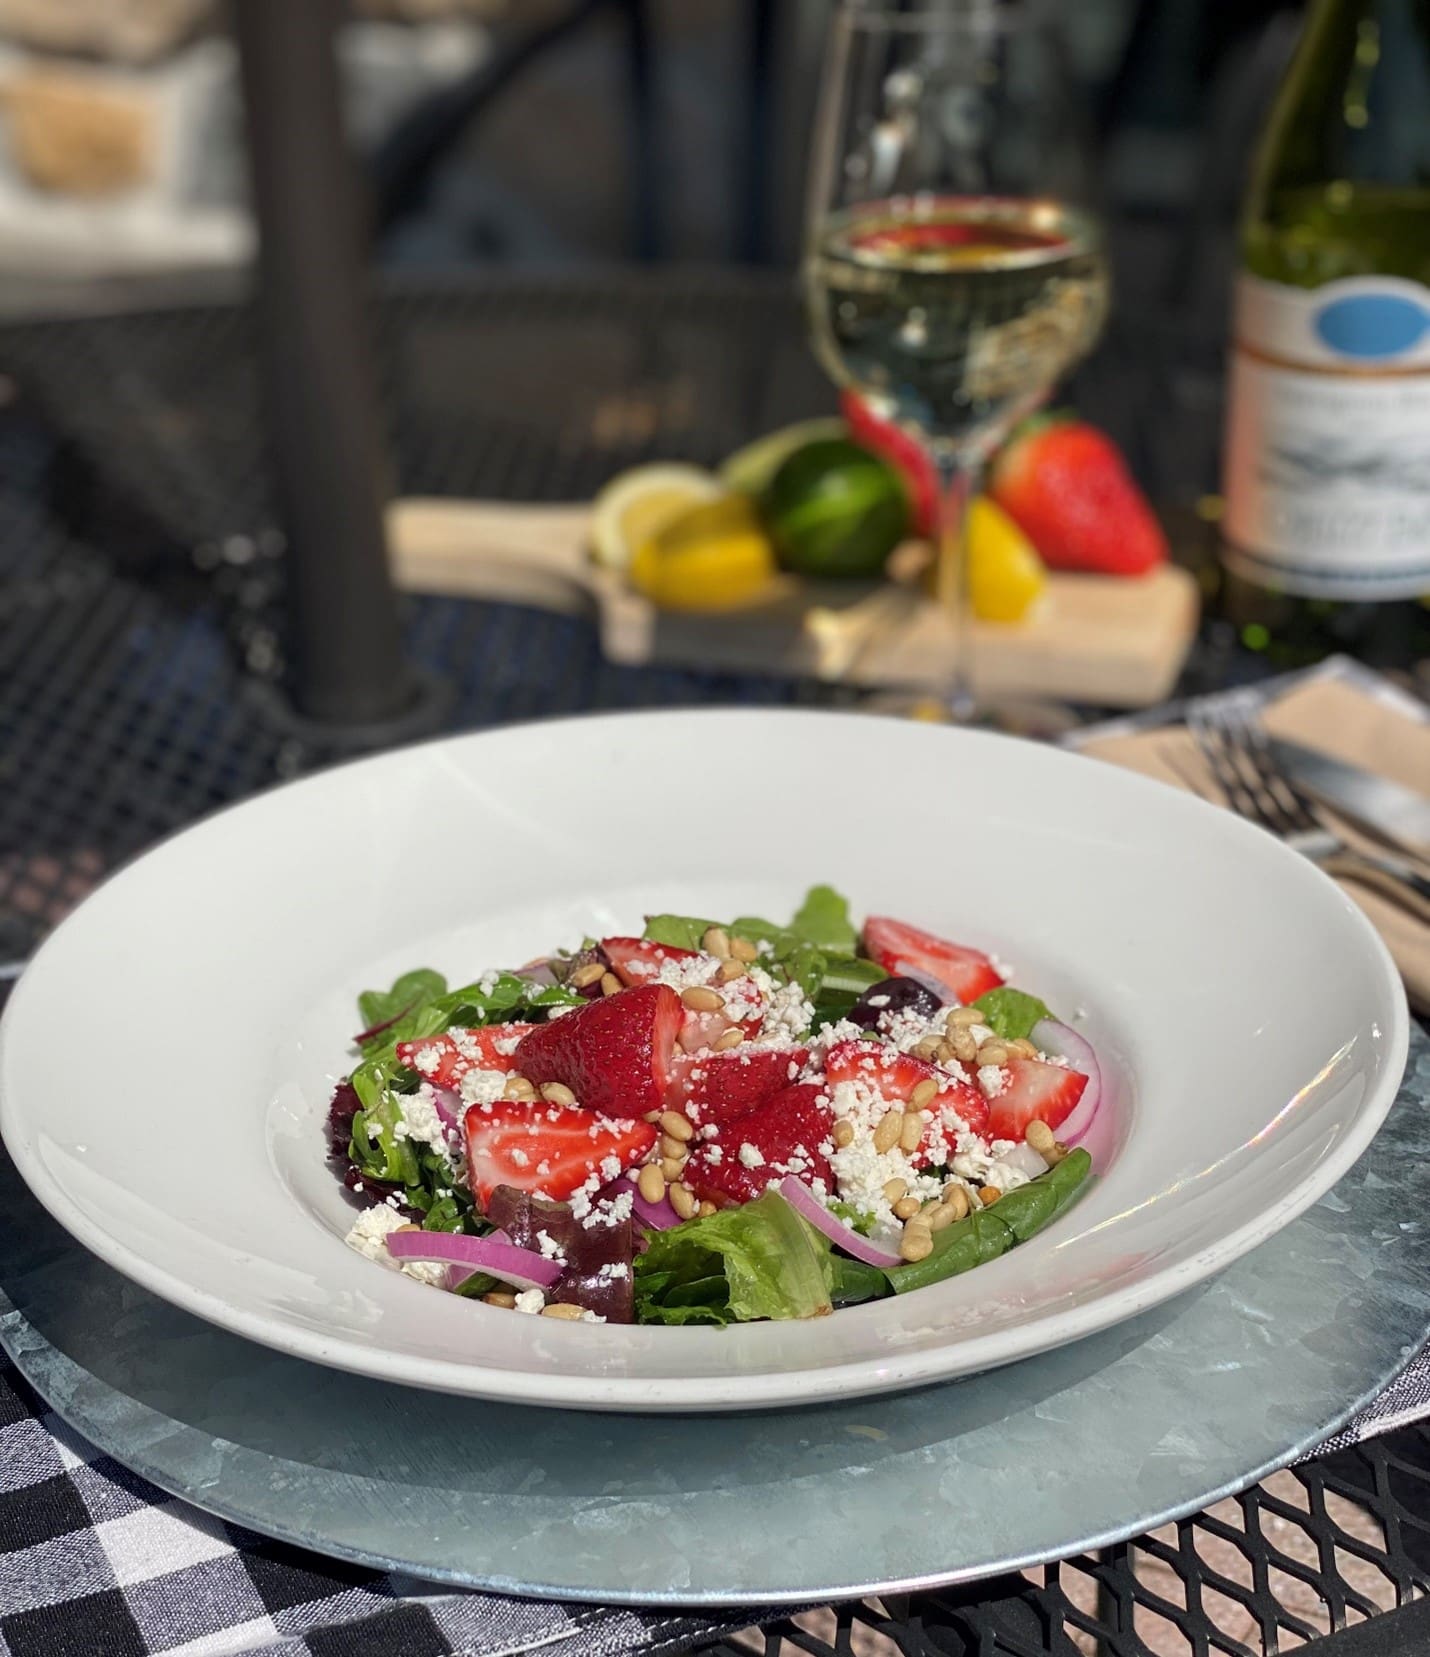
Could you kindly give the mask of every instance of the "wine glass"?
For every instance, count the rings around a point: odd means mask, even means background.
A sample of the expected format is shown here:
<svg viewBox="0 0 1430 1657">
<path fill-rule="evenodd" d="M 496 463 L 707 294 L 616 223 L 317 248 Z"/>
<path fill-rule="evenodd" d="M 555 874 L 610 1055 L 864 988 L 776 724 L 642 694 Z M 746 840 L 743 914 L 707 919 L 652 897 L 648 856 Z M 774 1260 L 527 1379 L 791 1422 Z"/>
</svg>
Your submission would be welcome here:
<svg viewBox="0 0 1430 1657">
<path fill-rule="evenodd" d="M 1036 0 L 843 0 L 833 22 L 815 131 L 803 276 L 814 349 L 835 382 L 852 389 L 878 414 L 914 435 L 928 454 L 938 480 L 940 511 L 933 587 L 953 616 L 957 637 L 950 712 L 963 719 L 973 712 L 962 530 L 966 508 L 986 460 L 1016 421 L 1036 408 L 1067 369 L 1090 349 L 1106 316 L 1108 277 L 1099 221 L 1090 210 L 1086 156 L 1057 39 Z"/>
</svg>

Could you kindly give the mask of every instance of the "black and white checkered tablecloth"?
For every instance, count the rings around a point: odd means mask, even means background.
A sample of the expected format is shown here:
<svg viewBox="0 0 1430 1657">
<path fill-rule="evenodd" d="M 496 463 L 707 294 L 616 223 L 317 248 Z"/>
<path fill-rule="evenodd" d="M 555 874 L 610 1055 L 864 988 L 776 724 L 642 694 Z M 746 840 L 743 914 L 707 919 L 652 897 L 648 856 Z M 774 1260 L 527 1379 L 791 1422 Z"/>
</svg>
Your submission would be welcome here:
<svg viewBox="0 0 1430 1657">
<path fill-rule="evenodd" d="M 749 1622 L 741 1615 L 693 1617 L 604 1607 L 533 1602 L 447 1589 L 310 1554 L 214 1518 L 139 1479 L 66 1428 L 7 1361 L 0 1359 L 0 1652 L 7 1657 L 394 1657 L 490 1657 L 533 1650 L 559 1657 L 673 1653 L 708 1631 Z"/>
</svg>

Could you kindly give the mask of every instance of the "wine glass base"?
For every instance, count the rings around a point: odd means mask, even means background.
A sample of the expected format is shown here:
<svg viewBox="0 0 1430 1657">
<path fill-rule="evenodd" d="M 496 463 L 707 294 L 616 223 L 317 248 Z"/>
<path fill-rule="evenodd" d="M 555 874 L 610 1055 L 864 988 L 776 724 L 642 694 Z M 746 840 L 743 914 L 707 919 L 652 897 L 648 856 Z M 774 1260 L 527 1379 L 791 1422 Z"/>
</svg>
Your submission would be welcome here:
<svg viewBox="0 0 1430 1657">
<path fill-rule="evenodd" d="M 990 730 L 1045 741 L 1058 740 L 1082 723 L 1074 711 L 1064 704 L 1040 699 L 1011 696 L 992 699 L 977 698 L 971 694 L 941 695 L 929 692 L 891 690 L 872 692 L 861 704 L 862 711 L 883 716 Z"/>
</svg>

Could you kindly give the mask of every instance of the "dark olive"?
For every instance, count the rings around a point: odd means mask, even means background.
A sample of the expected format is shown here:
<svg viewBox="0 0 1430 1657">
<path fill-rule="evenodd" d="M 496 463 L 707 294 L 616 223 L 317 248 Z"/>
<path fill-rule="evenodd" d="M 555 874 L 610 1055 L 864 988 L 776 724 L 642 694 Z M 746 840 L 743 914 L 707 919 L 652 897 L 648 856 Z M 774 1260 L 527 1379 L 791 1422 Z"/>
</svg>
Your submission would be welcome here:
<svg viewBox="0 0 1430 1657">
<path fill-rule="evenodd" d="M 874 1030 L 883 1015 L 897 1013 L 911 1013 L 928 1017 L 937 1012 L 941 1004 L 938 997 L 923 984 L 911 978 L 896 975 L 876 983 L 861 994 L 847 1015 L 848 1020 L 867 1029 Z"/>
</svg>

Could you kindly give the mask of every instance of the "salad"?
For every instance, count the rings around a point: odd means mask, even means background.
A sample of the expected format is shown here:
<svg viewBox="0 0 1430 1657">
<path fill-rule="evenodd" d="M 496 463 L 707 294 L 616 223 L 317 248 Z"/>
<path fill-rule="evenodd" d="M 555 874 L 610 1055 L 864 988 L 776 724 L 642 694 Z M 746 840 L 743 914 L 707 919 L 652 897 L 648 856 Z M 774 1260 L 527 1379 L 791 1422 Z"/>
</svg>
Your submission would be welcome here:
<svg viewBox="0 0 1430 1657">
<path fill-rule="evenodd" d="M 869 917 L 857 932 L 844 897 L 816 885 L 790 923 L 653 914 L 639 936 L 613 936 L 454 988 L 425 968 L 360 997 L 359 1063 L 337 1086 L 327 1119 L 331 1162 L 362 1207 L 346 1239 L 358 1251 L 424 1283 L 492 1306 L 570 1320 L 681 1325 L 803 1318 L 927 1286 L 1004 1254 L 1063 1213 L 1093 1169 L 1083 1140 L 1098 1108 L 1102 1080 L 1090 1046 L 988 955 L 887 917 Z"/>
</svg>

